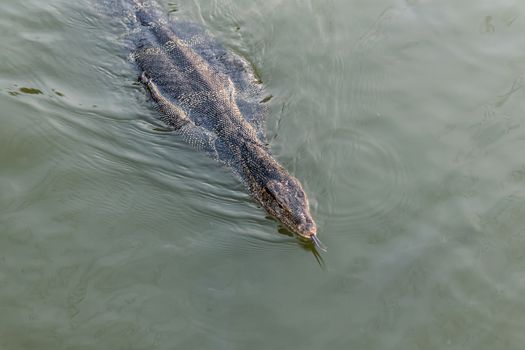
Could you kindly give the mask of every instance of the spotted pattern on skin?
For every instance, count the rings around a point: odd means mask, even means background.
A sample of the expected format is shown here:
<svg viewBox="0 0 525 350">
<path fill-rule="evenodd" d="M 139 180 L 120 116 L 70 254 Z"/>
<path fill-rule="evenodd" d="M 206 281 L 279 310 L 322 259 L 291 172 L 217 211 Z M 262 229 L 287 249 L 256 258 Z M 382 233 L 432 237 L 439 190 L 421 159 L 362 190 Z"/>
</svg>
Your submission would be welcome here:
<svg viewBox="0 0 525 350">
<path fill-rule="evenodd" d="M 131 0 L 135 5 L 129 18 L 135 18 L 132 37 L 134 44 L 133 59 L 141 74 L 141 82 L 146 86 L 163 122 L 191 146 L 204 151 L 211 157 L 228 166 L 242 181 L 254 199 L 260 203 L 270 215 L 274 216 L 291 230 L 305 238 L 316 234 L 316 226 L 309 211 L 308 199 L 299 181 L 287 172 L 270 154 L 266 144 L 264 125 L 267 108 L 262 102 L 265 96 L 261 85 L 247 61 L 224 48 L 204 31 L 171 21 L 155 6 L 145 6 L 144 0 Z M 189 28 L 185 33 L 184 28 Z"/>
</svg>

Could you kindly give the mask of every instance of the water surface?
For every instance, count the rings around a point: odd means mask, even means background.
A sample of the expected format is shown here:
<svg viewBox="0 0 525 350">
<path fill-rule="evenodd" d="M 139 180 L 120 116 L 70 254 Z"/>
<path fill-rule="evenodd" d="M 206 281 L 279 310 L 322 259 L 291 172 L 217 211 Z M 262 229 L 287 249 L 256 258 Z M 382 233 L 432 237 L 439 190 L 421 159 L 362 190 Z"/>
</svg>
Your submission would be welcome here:
<svg viewBox="0 0 525 350">
<path fill-rule="evenodd" d="M 525 133 L 524 129 L 525 4 L 519 1 L 388 0 L 260 1 L 234 0 L 160 2 L 173 16 L 201 24 L 255 66 L 272 98 L 267 128 L 274 156 L 302 182 L 311 200 L 320 235 L 329 248 L 321 267 L 311 253 L 286 234 L 253 202 L 233 175 L 171 134 L 156 130 L 160 125 L 122 45 L 123 25 L 107 19 L 93 0 L 0 1 L 0 290 L 0 349 L 434 349 L 521 349 L 525 339 L 525 273 Z"/>
</svg>

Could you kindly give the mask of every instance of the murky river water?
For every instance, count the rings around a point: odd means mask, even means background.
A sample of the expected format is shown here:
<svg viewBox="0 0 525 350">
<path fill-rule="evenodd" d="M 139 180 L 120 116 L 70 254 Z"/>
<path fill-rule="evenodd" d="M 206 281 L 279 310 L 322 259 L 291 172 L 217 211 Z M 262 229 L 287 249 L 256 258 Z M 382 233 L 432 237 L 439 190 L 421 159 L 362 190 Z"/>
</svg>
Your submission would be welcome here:
<svg viewBox="0 0 525 350">
<path fill-rule="evenodd" d="M 0 349 L 301 349 L 522 349 L 525 342 L 525 138 L 525 5 L 524 1 L 454 0 L 347 0 L 299 1 L 269 0 L 161 1 L 172 15 L 204 25 L 228 47 L 247 57 L 256 67 L 272 99 L 267 128 L 274 156 L 302 182 L 309 196 L 322 239 L 329 248 L 321 264 L 294 239 L 278 232 L 280 227 L 259 208 L 230 173 L 171 134 L 154 130 L 160 125 L 122 45 L 122 28 L 103 16 L 93 0 L 0 0 L 0 337 Z"/>
</svg>

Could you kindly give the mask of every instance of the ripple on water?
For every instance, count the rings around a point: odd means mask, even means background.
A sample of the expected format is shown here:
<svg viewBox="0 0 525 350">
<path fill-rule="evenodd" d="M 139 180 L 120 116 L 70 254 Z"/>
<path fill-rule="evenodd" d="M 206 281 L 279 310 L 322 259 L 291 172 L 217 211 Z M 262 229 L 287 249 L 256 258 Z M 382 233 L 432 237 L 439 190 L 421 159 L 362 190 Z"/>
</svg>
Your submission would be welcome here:
<svg viewBox="0 0 525 350">
<path fill-rule="evenodd" d="M 325 204 L 319 206 L 320 210 L 325 215 L 347 223 L 357 221 L 364 221 L 375 220 L 394 211 L 406 211 L 412 204 L 408 190 L 407 173 L 405 165 L 393 147 L 384 143 L 379 139 L 358 130 L 340 129 L 332 131 L 320 137 L 324 141 L 318 143 L 321 147 L 318 154 L 324 157 L 318 161 L 323 163 L 324 171 L 328 178 L 325 184 L 333 188 L 338 188 L 338 191 L 326 190 Z"/>
</svg>

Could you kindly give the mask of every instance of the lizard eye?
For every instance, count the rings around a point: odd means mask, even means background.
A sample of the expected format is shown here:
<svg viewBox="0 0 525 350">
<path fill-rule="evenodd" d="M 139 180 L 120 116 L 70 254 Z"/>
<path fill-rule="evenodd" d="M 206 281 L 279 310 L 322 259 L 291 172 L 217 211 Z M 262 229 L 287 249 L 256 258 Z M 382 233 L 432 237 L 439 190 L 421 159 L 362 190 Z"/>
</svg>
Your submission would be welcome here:
<svg viewBox="0 0 525 350">
<path fill-rule="evenodd" d="M 268 181 L 266 188 L 269 193 L 275 198 L 282 192 L 281 190 L 282 186 L 279 182 L 275 181 L 270 181 L 269 183 Z"/>
<path fill-rule="evenodd" d="M 283 208 L 279 200 L 278 200 L 276 195 L 271 189 L 267 188 L 266 190 L 266 194 L 272 199 L 274 203 L 278 205 L 281 208 Z"/>
</svg>

